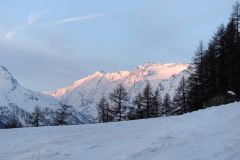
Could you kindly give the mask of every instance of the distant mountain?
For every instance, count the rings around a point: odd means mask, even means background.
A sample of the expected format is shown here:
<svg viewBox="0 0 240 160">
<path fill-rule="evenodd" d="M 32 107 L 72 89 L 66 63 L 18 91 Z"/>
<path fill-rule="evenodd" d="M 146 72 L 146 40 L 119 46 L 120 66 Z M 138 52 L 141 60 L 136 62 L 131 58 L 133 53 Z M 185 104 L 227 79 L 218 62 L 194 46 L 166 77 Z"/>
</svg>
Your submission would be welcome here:
<svg viewBox="0 0 240 160">
<path fill-rule="evenodd" d="M 30 114 L 33 110 L 35 106 L 39 106 L 40 107 L 44 110 L 46 114 L 44 123 L 46 125 L 50 124 L 53 120 L 54 116 L 54 112 L 60 105 L 60 101 L 58 100 L 53 97 L 38 93 L 25 88 L 18 84 L 17 80 L 13 77 L 5 67 L 1 66 L 0 67 L 0 129 L 6 123 L 13 114 L 13 111 L 20 123 L 24 126 L 28 124 Z M 78 112 L 73 108 L 71 108 L 71 109 L 73 116 L 67 121 L 71 124 L 75 124 L 84 123 L 88 122 L 88 119 L 80 113 Z"/>
<path fill-rule="evenodd" d="M 143 89 L 148 82 L 150 82 L 154 89 L 159 88 L 161 93 L 162 98 L 168 92 L 172 98 L 178 85 L 180 81 L 183 76 L 188 77 L 190 73 L 187 69 L 188 64 L 183 64 L 169 63 L 165 64 L 153 63 L 148 63 L 143 65 L 138 66 L 135 70 L 131 71 L 121 71 L 113 73 L 97 72 L 90 75 L 72 83 L 69 87 L 61 88 L 52 92 L 46 92 L 46 94 L 55 97 L 64 103 L 75 106 L 77 110 L 86 115 L 90 118 L 96 118 L 97 114 L 97 110 L 96 105 L 102 96 L 108 96 L 108 95 L 118 83 L 123 83 L 129 92 L 131 99 L 139 92 Z"/>
<path fill-rule="evenodd" d="M 102 96 L 108 96 L 108 95 L 118 83 L 122 83 L 126 86 L 131 98 L 132 98 L 146 86 L 147 82 L 150 82 L 154 89 L 159 88 L 162 97 L 168 92 L 172 98 L 173 96 L 182 76 L 188 77 L 190 73 L 187 68 L 189 64 L 180 64 L 170 63 L 166 64 L 150 63 L 138 66 L 134 71 L 121 71 L 113 73 L 97 72 L 81 79 L 64 88 L 59 89 L 53 92 L 49 92 L 44 94 L 38 93 L 25 88 L 18 84 L 17 80 L 13 77 L 5 67 L 0 66 L 0 128 L 2 128 L 6 122 L 8 122 L 13 113 L 14 112 L 19 122 L 25 127 L 29 121 L 30 114 L 33 110 L 35 106 L 41 107 L 46 113 L 44 124 L 48 125 L 52 123 L 54 119 L 56 108 L 57 110 L 61 102 L 72 106 L 71 109 L 72 116 L 68 120 L 69 124 L 89 123 L 97 117 L 97 110 L 96 105 Z"/>
</svg>

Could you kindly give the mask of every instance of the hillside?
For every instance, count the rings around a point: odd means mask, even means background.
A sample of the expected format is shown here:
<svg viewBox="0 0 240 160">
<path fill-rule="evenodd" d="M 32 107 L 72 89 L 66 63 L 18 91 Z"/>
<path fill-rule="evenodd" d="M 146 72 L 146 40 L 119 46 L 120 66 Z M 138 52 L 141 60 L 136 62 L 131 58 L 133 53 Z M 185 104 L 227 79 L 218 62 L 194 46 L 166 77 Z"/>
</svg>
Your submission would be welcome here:
<svg viewBox="0 0 240 160">
<path fill-rule="evenodd" d="M 17 160 L 21 159 L 28 160 L 28 159 L 35 160 L 62 160 L 66 159 L 77 160 L 81 159 L 86 160 L 104 160 L 108 159 L 115 160 L 157 160 L 161 159 L 166 160 L 240 160 L 240 112 L 239 103 L 234 103 L 223 106 L 209 108 L 180 116 L 166 117 L 152 119 L 101 124 L 97 124 L 76 126 L 48 127 L 1 130 L 0 135 L 0 160 Z"/>
<path fill-rule="evenodd" d="M 60 105 L 60 101 L 50 96 L 45 95 L 37 92 L 32 91 L 21 86 L 17 81 L 5 67 L 1 66 L 0 67 L 0 128 L 9 121 L 13 114 L 13 111 L 18 121 L 24 126 L 28 125 L 28 124 L 30 117 L 31 112 L 33 112 L 34 108 L 34 107 L 38 106 L 42 108 L 46 113 L 45 119 L 44 121 L 44 125 L 48 125 L 53 122 L 54 116 L 54 112 L 58 109 Z M 73 116 L 72 118 L 67 121 L 71 124 L 75 124 L 84 123 L 88 122 L 88 119 L 78 112 L 73 108 L 71 108 L 71 109 Z"/>
<path fill-rule="evenodd" d="M 117 84 L 122 83 L 124 84 L 128 91 L 131 99 L 145 87 L 148 82 L 150 82 L 154 89 L 159 88 L 162 98 L 167 92 L 172 96 L 174 95 L 175 91 L 178 86 L 182 76 L 189 77 L 189 71 L 187 70 L 188 64 L 184 64 L 168 63 L 164 64 L 156 63 L 148 63 L 139 66 L 132 71 L 122 71 L 111 73 L 97 72 L 74 82 L 70 85 L 52 92 L 46 92 L 46 94 L 57 98 L 64 103 L 71 105 L 76 107 L 76 109 L 85 115 L 88 115 L 89 117 L 96 118 L 97 114 L 96 104 L 97 104 L 102 96 L 107 96 L 113 89 Z"/>
</svg>

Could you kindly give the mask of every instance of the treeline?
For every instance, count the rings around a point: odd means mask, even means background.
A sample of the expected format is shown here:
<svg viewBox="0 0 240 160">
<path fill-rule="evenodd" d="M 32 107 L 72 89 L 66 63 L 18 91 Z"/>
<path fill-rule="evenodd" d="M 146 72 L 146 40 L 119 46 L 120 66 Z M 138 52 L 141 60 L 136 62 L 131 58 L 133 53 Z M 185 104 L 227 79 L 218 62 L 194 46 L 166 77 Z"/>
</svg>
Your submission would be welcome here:
<svg viewBox="0 0 240 160">
<path fill-rule="evenodd" d="M 188 102 L 189 110 L 192 111 L 215 105 L 223 104 L 239 100 L 240 96 L 240 36 L 239 32 L 240 26 L 240 6 L 237 1 L 233 8 L 233 11 L 227 25 L 220 25 L 210 41 L 205 48 L 202 42 L 200 44 L 193 60 L 193 64 L 192 66 L 194 71 L 189 78 L 188 83 Z"/>
<path fill-rule="evenodd" d="M 108 97 L 102 97 L 99 104 L 97 106 L 99 115 L 98 122 L 105 122 L 127 120 L 149 118 L 173 115 L 178 115 L 204 108 L 228 103 L 240 100 L 240 20 L 240 5 L 237 1 L 233 8 L 233 11 L 227 25 L 220 25 L 208 44 L 205 48 L 203 42 L 200 43 L 189 69 L 192 72 L 188 78 L 183 77 L 178 87 L 172 100 L 167 93 L 162 100 L 158 89 L 154 91 L 149 83 L 145 87 L 142 92 L 138 94 L 131 100 L 130 100 L 127 92 L 123 85 L 119 84 Z"/>
<path fill-rule="evenodd" d="M 129 94 L 123 84 L 118 84 L 109 95 L 108 97 L 102 97 L 97 105 L 98 113 L 98 122 L 107 122 L 127 120 L 141 119 L 158 117 L 165 116 L 182 114 L 185 112 L 185 108 L 178 105 L 182 101 L 179 97 L 181 90 L 175 95 L 173 101 L 168 93 L 162 99 L 160 93 L 158 89 L 154 90 L 149 82 L 147 83 L 143 90 L 136 95 L 133 99 L 130 99 Z M 180 82 L 185 82 L 184 76 Z"/>
<path fill-rule="evenodd" d="M 27 125 L 29 127 L 36 127 L 43 126 L 47 124 L 48 125 L 54 126 L 59 125 L 68 125 L 67 120 L 71 115 L 70 111 L 69 110 L 70 106 L 64 105 L 66 104 L 61 104 L 59 108 L 55 111 L 51 111 L 46 108 L 47 109 L 42 109 L 41 107 L 37 106 L 34 108 L 33 112 L 25 116 L 29 117 L 28 118 Z M 17 113 L 16 114 L 17 107 L 12 106 L 12 112 L 9 118 L 4 127 L 7 128 L 19 128 L 23 127 L 23 126 L 18 118 Z M 54 117 L 52 121 L 48 120 L 48 116 L 50 115 L 54 115 Z M 51 116 L 50 118 L 52 118 Z M 50 112 L 52 113 L 49 113 Z"/>
</svg>

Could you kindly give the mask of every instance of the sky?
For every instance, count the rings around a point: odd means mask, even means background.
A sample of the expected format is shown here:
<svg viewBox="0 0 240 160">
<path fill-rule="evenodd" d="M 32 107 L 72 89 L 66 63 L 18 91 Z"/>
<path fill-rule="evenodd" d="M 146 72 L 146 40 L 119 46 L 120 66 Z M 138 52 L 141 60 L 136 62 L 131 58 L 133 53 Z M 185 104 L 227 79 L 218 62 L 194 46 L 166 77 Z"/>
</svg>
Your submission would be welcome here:
<svg viewBox="0 0 240 160">
<path fill-rule="evenodd" d="M 223 23 L 226 24 L 232 11 L 232 6 L 236 0 L 203 0 L 199 1 L 195 0 L 103 0 L 42 0 L 38 1 L 30 0 L 9 0 L 0 2 L 0 65 L 5 66 L 19 82 L 24 87 L 40 92 L 55 89 L 66 86 L 82 77 L 100 70 L 108 72 L 112 72 L 120 70 L 132 70 L 137 66 L 148 62 L 167 63 L 171 62 L 180 63 L 190 63 L 198 44 L 202 40 L 206 45 L 219 25 Z"/>
</svg>

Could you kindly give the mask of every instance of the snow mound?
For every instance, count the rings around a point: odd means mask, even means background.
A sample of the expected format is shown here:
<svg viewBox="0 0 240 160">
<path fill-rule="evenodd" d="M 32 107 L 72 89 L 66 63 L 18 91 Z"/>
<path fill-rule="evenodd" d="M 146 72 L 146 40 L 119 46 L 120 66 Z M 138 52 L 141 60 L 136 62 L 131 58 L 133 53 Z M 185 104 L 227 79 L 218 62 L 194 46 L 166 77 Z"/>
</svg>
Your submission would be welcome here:
<svg viewBox="0 0 240 160">
<path fill-rule="evenodd" d="M 231 95 L 236 96 L 236 93 L 232 91 L 227 91 L 227 93 Z"/>
<path fill-rule="evenodd" d="M 179 116 L 165 117 L 152 119 L 131 121 L 120 122 L 105 124 L 98 124 L 74 126 L 51 127 L 31 128 L 4 130 L 0 130 L 0 160 L 17 160 L 21 159 L 42 160 L 46 159 L 53 160 L 63 160 L 67 159 L 76 160 L 80 159 L 89 160 L 104 160 L 108 159 L 115 160 L 160 160 L 158 159 L 168 160 L 240 160 L 240 102 L 218 107 L 214 107 Z"/>
</svg>

